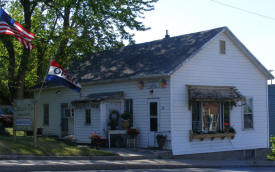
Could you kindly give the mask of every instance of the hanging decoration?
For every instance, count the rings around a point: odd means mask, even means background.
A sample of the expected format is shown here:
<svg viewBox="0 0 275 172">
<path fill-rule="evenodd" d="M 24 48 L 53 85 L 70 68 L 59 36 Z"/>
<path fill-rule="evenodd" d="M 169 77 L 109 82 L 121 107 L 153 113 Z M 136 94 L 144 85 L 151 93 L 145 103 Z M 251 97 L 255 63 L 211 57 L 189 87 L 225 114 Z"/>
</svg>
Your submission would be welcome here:
<svg viewBox="0 0 275 172">
<path fill-rule="evenodd" d="M 145 85 L 144 87 L 144 81 L 140 80 L 138 83 L 139 90 L 140 89 L 144 89 Z"/>
<path fill-rule="evenodd" d="M 167 84 L 167 80 L 166 79 L 162 79 L 161 78 L 160 83 L 161 88 L 166 88 Z"/>
</svg>

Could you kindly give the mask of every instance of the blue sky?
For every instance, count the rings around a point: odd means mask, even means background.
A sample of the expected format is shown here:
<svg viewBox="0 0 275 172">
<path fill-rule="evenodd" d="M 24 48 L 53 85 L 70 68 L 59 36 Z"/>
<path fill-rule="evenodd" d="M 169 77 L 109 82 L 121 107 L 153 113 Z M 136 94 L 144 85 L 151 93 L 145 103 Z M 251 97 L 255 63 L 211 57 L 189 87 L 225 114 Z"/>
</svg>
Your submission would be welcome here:
<svg viewBox="0 0 275 172">
<path fill-rule="evenodd" d="M 137 43 L 146 42 L 163 38 L 165 34 L 165 30 L 168 29 L 170 37 L 194 32 L 201 31 L 223 26 L 227 26 L 240 40 L 257 58 L 266 68 L 275 70 L 275 0 L 216 0 L 217 2 L 221 2 L 240 8 L 274 18 L 273 20 L 246 13 L 241 11 L 217 4 L 210 0 L 160 0 L 155 5 L 155 10 L 145 14 L 145 19 L 142 20 L 147 27 L 151 27 L 151 30 L 143 32 L 135 32 L 135 39 Z"/>
</svg>

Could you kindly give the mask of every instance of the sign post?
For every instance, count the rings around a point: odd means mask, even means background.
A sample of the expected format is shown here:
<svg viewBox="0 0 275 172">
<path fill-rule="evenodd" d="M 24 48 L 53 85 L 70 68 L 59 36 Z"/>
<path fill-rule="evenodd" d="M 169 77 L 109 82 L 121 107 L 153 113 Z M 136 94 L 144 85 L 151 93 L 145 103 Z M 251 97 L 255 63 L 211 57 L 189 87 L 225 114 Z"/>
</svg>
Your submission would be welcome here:
<svg viewBox="0 0 275 172">
<path fill-rule="evenodd" d="M 34 147 L 37 147 L 37 105 L 38 101 L 36 99 L 34 102 L 34 118 L 33 133 L 33 141 Z"/>
</svg>

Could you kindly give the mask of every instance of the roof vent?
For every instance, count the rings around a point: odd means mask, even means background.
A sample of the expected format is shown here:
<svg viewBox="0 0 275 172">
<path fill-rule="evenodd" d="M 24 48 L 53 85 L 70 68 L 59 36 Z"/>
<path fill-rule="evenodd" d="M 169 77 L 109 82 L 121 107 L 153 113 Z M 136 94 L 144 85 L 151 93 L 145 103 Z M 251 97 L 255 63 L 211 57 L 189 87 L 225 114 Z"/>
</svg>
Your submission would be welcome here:
<svg viewBox="0 0 275 172">
<path fill-rule="evenodd" d="M 170 38 L 170 34 L 169 36 L 168 31 L 167 29 L 166 32 L 165 38 Z"/>
</svg>

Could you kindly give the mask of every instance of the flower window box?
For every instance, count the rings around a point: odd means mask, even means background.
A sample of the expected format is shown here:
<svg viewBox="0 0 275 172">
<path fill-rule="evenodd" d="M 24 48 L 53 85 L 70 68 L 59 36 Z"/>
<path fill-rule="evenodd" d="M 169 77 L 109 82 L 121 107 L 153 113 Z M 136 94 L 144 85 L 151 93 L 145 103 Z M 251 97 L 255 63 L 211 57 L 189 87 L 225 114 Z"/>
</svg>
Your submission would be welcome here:
<svg viewBox="0 0 275 172">
<path fill-rule="evenodd" d="M 210 133 L 212 134 L 208 133 L 196 134 L 192 132 L 194 131 L 190 130 L 189 133 L 189 138 L 190 142 L 194 139 L 200 139 L 198 140 L 203 141 L 204 139 L 211 138 L 209 139 L 214 140 L 216 138 L 221 138 L 222 140 L 227 137 L 233 139 L 234 139 L 235 135 L 236 134 L 232 132 L 220 133 Z"/>
</svg>

